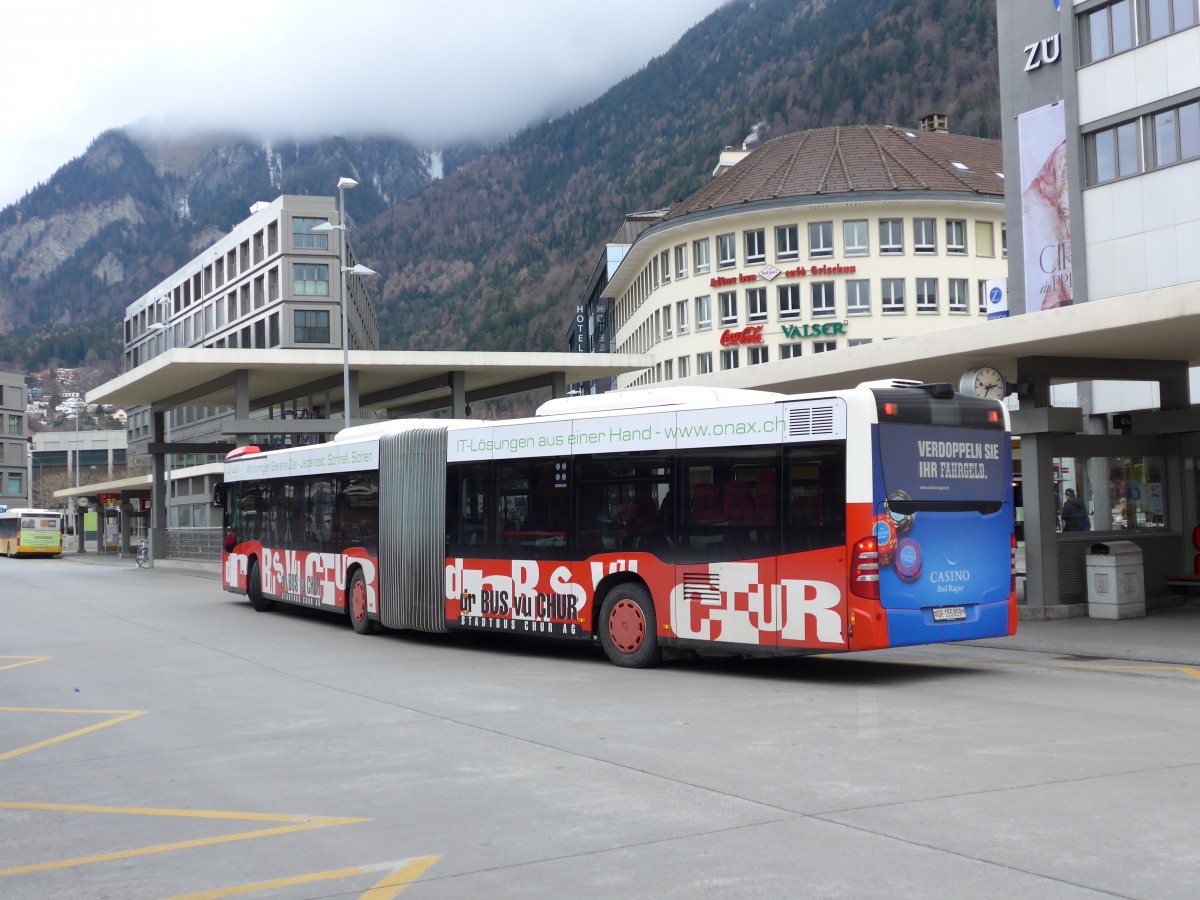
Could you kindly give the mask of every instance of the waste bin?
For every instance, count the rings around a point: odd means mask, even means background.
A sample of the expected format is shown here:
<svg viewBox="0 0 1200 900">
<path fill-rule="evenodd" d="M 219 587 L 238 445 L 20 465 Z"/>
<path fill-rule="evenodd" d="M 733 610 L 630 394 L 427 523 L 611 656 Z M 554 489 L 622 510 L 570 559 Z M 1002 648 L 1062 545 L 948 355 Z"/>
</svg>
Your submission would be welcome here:
<svg viewBox="0 0 1200 900">
<path fill-rule="evenodd" d="M 1131 540 L 1092 544 L 1086 559 L 1089 618 L 1122 619 L 1146 616 L 1143 552 L 1141 548 Z"/>
</svg>

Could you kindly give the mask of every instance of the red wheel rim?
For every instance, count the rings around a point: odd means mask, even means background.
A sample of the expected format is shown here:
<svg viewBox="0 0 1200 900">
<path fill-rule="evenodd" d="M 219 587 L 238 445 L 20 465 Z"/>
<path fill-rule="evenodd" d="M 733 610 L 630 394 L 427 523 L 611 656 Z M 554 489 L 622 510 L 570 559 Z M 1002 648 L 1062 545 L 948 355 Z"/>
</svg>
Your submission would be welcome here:
<svg viewBox="0 0 1200 900">
<path fill-rule="evenodd" d="M 630 654 L 636 652 L 642 645 L 646 636 L 646 618 L 640 606 L 631 600 L 624 599 L 617 602 L 611 610 L 608 624 L 609 634 L 614 645 L 620 652 Z"/>
<path fill-rule="evenodd" d="M 351 613 L 355 621 L 363 621 L 367 615 L 366 592 L 364 583 L 360 580 L 357 580 L 352 587 L 350 600 L 351 608 Z"/>
</svg>

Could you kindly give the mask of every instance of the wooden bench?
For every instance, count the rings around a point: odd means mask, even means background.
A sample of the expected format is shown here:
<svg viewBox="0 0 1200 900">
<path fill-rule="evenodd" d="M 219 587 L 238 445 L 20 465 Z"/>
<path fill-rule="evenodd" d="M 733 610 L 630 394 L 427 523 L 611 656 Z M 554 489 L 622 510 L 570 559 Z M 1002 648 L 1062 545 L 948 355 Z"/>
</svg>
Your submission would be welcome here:
<svg viewBox="0 0 1200 900">
<path fill-rule="evenodd" d="M 1167 586 L 1187 591 L 1191 591 L 1200 590 L 1200 575 L 1184 575 L 1168 575 L 1164 580 Z"/>
</svg>

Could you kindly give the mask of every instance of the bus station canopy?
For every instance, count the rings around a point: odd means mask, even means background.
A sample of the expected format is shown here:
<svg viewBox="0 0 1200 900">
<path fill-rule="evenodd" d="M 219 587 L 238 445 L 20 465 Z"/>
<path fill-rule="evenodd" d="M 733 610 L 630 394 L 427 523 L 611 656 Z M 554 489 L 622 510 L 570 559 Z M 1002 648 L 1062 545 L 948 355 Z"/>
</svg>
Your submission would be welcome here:
<svg viewBox="0 0 1200 900">
<path fill-rule="evenodd" d="M 467 403 L 549 386 L 559 395 L 567 384 L 589 381 L 644 368 L 653 362 L 647 356 L 626 354 L 532 353 L 350 350 L 349 366 L 352 377 L 352 410 L 391 410 L 403 414 L 452 407 L 456 395 Z M 150 406 L 159 411 L 181 406 L 226 407 L 240 411 L 262 409 L 311 396 L 329 397 L 332 409 L 343 410 L 343 353 L 339 350 L 274 350 L 174 348 L 88 392 L 87 402 L 125 406 Z"/>
<path fill-rule="evenodd" d="M 688 383 L 774 390 L 787 393 L 845 388 L 865 381 L 898 378 L 958 384 L 960 375 L 971 367 L 987 364 L 998 368 L 1022 397 L 1023 409 L 1035 389 L 1034 405 L 1049 405 L 1048 388 L 1052 384 L 1094 380 L 1187 380 L 1187 367 L 1200 364 L 1200 302 L 1181 293 L 1153 292 L 1103 300 L 922 333 L 824 353 L 803 352 L 800 357 L 691 379 Z M 1162 406 L 1186 406 L 1186 395 L 1176 403 L 1162 402 Z"/>
</svg>

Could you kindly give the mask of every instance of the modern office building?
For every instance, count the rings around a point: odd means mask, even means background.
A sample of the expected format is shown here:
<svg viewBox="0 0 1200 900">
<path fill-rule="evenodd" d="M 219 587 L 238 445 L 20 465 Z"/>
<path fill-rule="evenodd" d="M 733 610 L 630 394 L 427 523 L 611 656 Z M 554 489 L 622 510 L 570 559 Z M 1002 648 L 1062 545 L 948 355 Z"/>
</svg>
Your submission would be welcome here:
<svg viewBox="0 0 1200 900">
<path fill-rule="evenodd" d="M 0 372 L 0 506 L 14 507 L 28 505 L 29 453 L 26 412 L 26 387 L 23 375 Z"/>
<path fill-rule="evenodd" d="M 1016 0 L 998 5 L 1001 100 L 1012 273 L 1008 298 L 1013 312 L 1035 316 L 1060 307 L 1086 304 L 1096 333 L 1112 329 L 1132 311 L 1173 303 L 1187 307 L 1200 301 L 1200 60 L 1200 10 L 1196 0 Z M 1200 417 L 1191 402 L 1198 381 L 1186 358 L 1169 358 L 1134 325 L 1120 325 L 1138 360 L 1087 358 L 1030 362 L 1015 378 L 1026 382 L 1049 377 L 1057 383 L 1052 392 L 1022 398 L 1022 407 L 1075 407 L 1083 424 L 1074 434 L 1053 428 L 1023 435 L 1026 485 L 1027 523 L 1040 521 L 1043 533 L 1055 519 L 1050 502 L 1070 487 L 1086 505 L 1091 536 L 1061 535 L 1053 551 L 1031 559 L 1030 577 L 1067 600 L 1084 594 L 1082 554 L 1097 532 L 1115 532 L 1141 549 L 1148 572 L 1200 572 L 1192 531 L 1197 522 L 1196 460 L 1200 459 Z"/>
<path fill-rule="evenodd" d="M 334 197 L 283 195 L 271 202 L 255 202 L 247 219 L 127 307 L 124 319 L 125 369 L 129 371 L 174 348 L 341 350 L 342 310 L 346 309 L 349 350 L 378 350 L 378 328 L 375 310 L 361 277 L 350 273 L 345 280 L 347 295 L 343 306 L 340 264 L 342 232 L 337 203 Z M 168 413 L 166 436 L 171 443 L 209 444 L 229 440 L 223 429 L 233 413 L 224 408 L 180 406 Z M 127 428 L 129 464 L 146 463 L 152 432 L 151 410 L 145 406 L 128 410 Z M 213 527 L 218 514 L 199 503 L 178 503 L 172 498 L 168 527 Z M 279 401 L 278 415 L 308 415 L 322 400 L 305 396 Z M 216 456 L 193 452 L 172 454 L 168 466 L 175 469 L 218 460 Z M 210 485 L 189 484 L 190 492 L 201 497 Z M 355 266 L 353 250 L 346 244 L 346 267 Z M 334 231 L 316 229 L 322 224 L 334 225 Z"/>
<path fill-rule="evenodd" d="M 606 316 L 612 351 L 654 355 L 654 367 L 618 380 L 622 389 L 836 350 L 976 322 L 990 313 L 989 285 L 1002 287 L 1007 273 L 1002 155 L 999 141 L 949 134 L 943 116 L 929 116 L 919 128 L 864 126 L 824 128 L 783 136 L 749 151 L 725 150 L 709 184 L 661 213 L 631 241 L 600 292 L 591 284 L 577 311 L 586 328 L 601 310 Z M 612 245 L 602 263 L 611 268 Z"/>
</svg>

